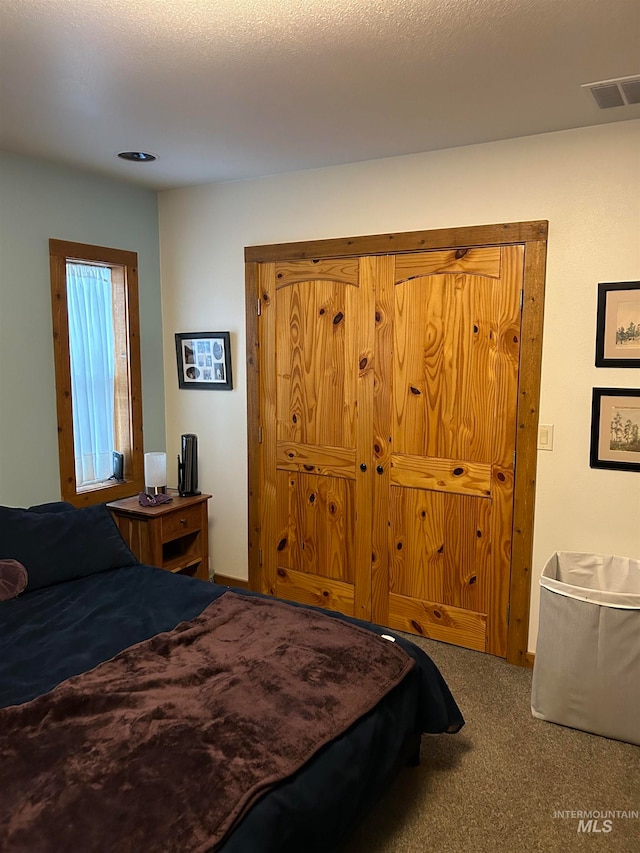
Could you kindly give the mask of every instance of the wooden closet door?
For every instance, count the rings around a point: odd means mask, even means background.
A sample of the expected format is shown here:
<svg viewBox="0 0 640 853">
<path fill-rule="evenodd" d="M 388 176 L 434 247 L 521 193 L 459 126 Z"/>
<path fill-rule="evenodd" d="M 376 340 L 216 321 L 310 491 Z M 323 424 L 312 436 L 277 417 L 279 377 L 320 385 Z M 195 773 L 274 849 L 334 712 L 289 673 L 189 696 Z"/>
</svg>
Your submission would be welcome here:
<svg viewBox="0 0 640 853">
<path fill-rule="evenodd" d="M 261 302 L 260 368 L 261 486 L 261 546 L 263 591 L 280 597 L 368 618 L 371 611 L 370 559 L 372 514 L 371 441 L 372 426 L 375 259 L 347 259 L 264 263 L 259 266 L 258 279 Z"/>
<path fill-rule="evenodd" d="M 374 430 L 373 619 L 381 624 L 502 656 L 506 655 L 511 549 L 523 255 L 522 245 L 412 253 L 381 258 L 377 286 L 376 317 L 376 379 Z"/>
</svg>

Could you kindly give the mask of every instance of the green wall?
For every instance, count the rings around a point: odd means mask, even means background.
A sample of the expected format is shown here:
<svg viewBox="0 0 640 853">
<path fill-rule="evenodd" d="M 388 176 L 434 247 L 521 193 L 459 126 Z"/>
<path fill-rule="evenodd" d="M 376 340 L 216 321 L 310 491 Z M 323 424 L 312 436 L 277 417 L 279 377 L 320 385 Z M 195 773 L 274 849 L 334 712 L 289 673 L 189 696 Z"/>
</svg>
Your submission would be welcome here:
<svg viewBox="0 0 640 853">
<path fill-rule="evenodd" d="M 53 238 L 138 252 L 145 450 L 165 449 L 165 425 L 161 304 L 157 197 L 155 192 L 85 172 L 0 152 L 0 504 L 22 506 L 60 499 L 57 442 L 57 429 L 50 293 L 48 239 Z"/>
</svg>

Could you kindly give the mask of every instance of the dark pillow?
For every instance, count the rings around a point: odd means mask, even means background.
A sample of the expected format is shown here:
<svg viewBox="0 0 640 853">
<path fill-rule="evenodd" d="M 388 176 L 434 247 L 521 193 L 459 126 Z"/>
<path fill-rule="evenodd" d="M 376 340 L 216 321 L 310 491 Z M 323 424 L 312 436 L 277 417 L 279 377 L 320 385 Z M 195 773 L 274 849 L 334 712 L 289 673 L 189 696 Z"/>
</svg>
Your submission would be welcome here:
<svg viewBox="0 0 640 853">
<path fill-rule="evenodd" d="M 51 512 L 61 512 L 75 509 L 74 505 L 65 501 L 55 501 L 29 507 L 29 511 L 38 513 Z"/>
<path fill-rule="evenodd" d="M 139 562 L 124 541 L 108 509 L 103 504 L 92 507 L 55 512 L 36 512 L 19 508 L 0 507 L 0 552 L 4 557 L 17 560 L 25 566 L 28 574 L 28 590 L 31 591 L 65 581 L 104 571 L 134 564 Z"/>
<path fill-rule="evenodd" d="M 0 559 L 0 601 L 5 601 L 16 597 L 26 588 L 28 580 L 27 572 L 24 566 L 18 561 L 11 559 Z"/>
</svg>

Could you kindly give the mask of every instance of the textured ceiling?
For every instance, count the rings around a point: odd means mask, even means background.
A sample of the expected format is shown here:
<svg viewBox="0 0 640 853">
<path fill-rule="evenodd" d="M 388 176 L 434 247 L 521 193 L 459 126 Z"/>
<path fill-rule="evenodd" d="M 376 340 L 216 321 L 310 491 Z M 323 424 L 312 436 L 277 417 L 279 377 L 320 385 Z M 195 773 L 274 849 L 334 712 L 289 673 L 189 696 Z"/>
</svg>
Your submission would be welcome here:
<svg viewBox="0 0 640 853">
<path fill-rule="evenodd" d="M 640 117 L 640 106 L 599 110 L 583 83 L 640 73 L 640 2 L 634 0 L 258 0 L 2 0 L 0 11 L 0 148 L 51 159 L 158 188 L 237 179 L 431 150 Z M 147 150 L 159 156 L 155 163 L 133 164 L 116 159 L 121 150 Z"/>
</svg>

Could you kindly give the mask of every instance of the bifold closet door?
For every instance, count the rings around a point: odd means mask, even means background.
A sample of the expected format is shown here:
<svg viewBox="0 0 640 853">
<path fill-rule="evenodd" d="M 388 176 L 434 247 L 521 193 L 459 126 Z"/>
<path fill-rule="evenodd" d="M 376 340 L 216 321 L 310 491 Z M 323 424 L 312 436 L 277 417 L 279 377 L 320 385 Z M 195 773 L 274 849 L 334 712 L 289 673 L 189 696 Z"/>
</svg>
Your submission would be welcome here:
<svg viewBox="0 0 640 853">
<path fill-rule="evenodd" d="M 403 254 L 381 259 L 377 278 L 375 359 L 374 440 L 375 461 L 373 547 L 373 620 L 388 626 L 499 655 L 506 655 L 511 551 L 523 256 L 523 246 L 492 247 Z"/>
<path fill-rule="evenodd" d="M 291 261 L 261 264 L 258 271 L 261 300 L 260 334 L 261 522 L 262 590 L 283 598 L 325 607 L 367 619 L 371 612 L 372 443 L 375 259 L 354 258 L 345 260 Z"/>
<path fill-rule="evenodd" d="M 521 244 L 333 259 L 267 262 L 259 264 L 260 319 L 261 543 L 263 591 L 303 603 L 320 605 L 396 628 L 504 656 L 506 652 L 511 555 L 523 252 Z"/>
</svg>

